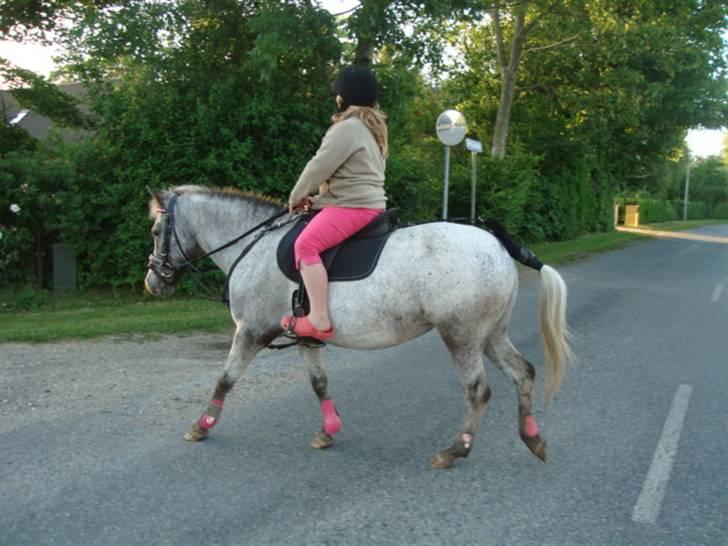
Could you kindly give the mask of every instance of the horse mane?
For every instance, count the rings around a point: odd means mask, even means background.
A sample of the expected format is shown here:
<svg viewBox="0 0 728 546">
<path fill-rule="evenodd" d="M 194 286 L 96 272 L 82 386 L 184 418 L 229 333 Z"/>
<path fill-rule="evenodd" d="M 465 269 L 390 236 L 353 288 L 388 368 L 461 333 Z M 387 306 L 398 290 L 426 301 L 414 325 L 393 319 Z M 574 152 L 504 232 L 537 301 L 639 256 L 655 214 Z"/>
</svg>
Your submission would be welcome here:
<svg viewBox="0 0 728 546">
<path fill-rule="evenodd" d="M 287 207 L 281 200 L 255 191 L 243 190 L 232 187 L 221 187 L 194 185 L 182 185 L 169 188 L 164 193 L 179 195 L 190 194 L 203 194 L 225 200 L 230 200 L 241 201 L 280 209 Z M 153 220 L 156 217 L 157 211 L 162 206 L 157 199 L 153 196 L 149 203 L 150 216 Z"/>
<path fill-rule="evenodd" d="M 183 185 L 171 188 L 171 191 L 179 195 L 189 193 L 199 193 L 206 194 L 226 199 L 252 201 L 258 204 L 264 204 L 279 208 L 283 208 L 285 205 L 281 200 L 255 191 L 238 189 L 233 187 L 211 187 L 196 185 Z"/>
</svg>

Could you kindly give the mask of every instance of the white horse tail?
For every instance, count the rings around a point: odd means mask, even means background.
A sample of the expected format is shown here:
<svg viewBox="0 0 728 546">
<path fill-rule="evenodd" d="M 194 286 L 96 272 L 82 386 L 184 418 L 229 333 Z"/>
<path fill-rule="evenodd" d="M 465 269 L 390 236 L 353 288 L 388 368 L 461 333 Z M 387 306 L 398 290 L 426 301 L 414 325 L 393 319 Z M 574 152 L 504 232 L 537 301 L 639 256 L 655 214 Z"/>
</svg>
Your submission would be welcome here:
<svg viewBox="0 0 728 546">
<path fill-rule="evenodd" d="M 540 270 L 542 285 L 539 307 L 540 325 L 545 361 L 546 374 L 545 379 L 545 401 L 549 402 L 558 391 L 564 378 L 567 366 L 573 361 L 573 353 L 569 344 L 570 334 L 566 320 L 567 296 L 567 287 L 559 273 L 549 265 L 543 265 Z"/>
<path fill-rule="evenodd" d="M 543 264 L 530 249 L 516 242 L 499 222 L 493 219 L 487 219 L 483 224 L 503 245 L 511 257 L 522 264 L 541 272 L 542 288 L 539 307 L 541 333 L 545 359 L 546 376 L 545 387 L 545 400 L 547 404 L 557 393 L 564 378 L 567 366 L 575 359 L 569 343 L 570 335 L 566 320 L 567 294 L 567 287 L 559 273 L 551 267 Z"/>
</svg>

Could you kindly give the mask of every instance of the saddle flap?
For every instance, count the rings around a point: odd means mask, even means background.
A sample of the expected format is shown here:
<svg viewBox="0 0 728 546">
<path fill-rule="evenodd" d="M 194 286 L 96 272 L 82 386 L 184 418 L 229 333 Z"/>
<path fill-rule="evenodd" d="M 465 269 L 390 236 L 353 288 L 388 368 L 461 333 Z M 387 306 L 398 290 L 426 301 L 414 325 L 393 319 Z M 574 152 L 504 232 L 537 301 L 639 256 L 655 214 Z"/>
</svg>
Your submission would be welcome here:
<svg viewBox="0 0 728 546">
<path fill-rule="evenodd" d="M 363 279 L 373 272 L 377 264 L 379 257 L 389 235 L 396 229 L 397 219 L 396 213 L 398 209 L 390 209 L 381 214 L 356 234 L 339 245 L 327 250 L 321 255 L 322 261 L 328 272 L 330 281 L 350 281 Z M 300 220 L 293 226 L 280 242 L 277 251 L 277 260 L 279 268 L 289 280 L 298 283 L 302 282 L 300 274 L 296 268 L 294 252 L 295 241 L 311 220 L 316 213 L 302 215 Z"/>
</svg>

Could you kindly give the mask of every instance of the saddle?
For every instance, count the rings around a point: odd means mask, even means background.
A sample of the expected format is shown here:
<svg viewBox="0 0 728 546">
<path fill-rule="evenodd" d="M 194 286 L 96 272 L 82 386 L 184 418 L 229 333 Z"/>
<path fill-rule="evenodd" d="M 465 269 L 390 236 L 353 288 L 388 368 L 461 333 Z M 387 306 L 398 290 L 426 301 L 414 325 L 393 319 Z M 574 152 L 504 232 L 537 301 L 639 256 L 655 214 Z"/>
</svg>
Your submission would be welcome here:
<svg viewBox="0 0 728 546">
<path fill-rule="evenodd" d="M 390 209 L 379 215 L 360 231 L 339 245 L 325 251 L 321 256 L 323 264 L 328 272 L 329 281 L 352 281 L 364 279 L 374 271 L 387 239 L 399 224 L 396 213 L 398 209 Z M 280 269 L 288 279 L 302 285 L 302 279 L 295 263 L 294 246 L 296 239 L 317 213 L 305 213 L 282 239 L 277 250 L 277 262 Z"/>
</svg>

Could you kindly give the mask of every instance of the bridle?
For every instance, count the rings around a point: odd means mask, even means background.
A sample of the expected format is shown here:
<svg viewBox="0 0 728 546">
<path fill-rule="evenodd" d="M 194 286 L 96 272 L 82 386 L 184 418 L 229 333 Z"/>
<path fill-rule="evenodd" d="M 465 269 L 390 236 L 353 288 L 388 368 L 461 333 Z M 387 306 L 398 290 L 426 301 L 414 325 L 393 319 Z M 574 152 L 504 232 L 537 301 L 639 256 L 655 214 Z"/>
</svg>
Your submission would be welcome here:
<svg viewBox="0 0 728 546">
<path fill-rule="evenodd" d="M 160 278 L 167 285 L 174 286 L 186 270 L 191 270 L 197 274 L 201 271 L 193 264 L 229 247 L 255 232 L 259 231 L 254 240 L 246 247 L 233 265 L 233 269 L 242 258 L 258 241 L 264 234 L 273 229 L 277 229 L 288 222 L 271 225 L 274 221 L 288 213 L 285 209 L 266 219 L 249 230 L 230 241 L 200 256 L 190 259 L 182 247 L 175 225 L 175 217 L 174 213 L 178 197 L 175 193 L 170 200 L 166 208 L 159 208 L 158 213 L 164 215 L 166 219 L 164 230 L 164 235 L 161 241 L 160 256 L 155 255 L 153 251 L 148 258 L 148 268 Z M 177 264 L 172 263 L 169 258 L 172 239 L 184 260 Z"/>
<path fill-rule="evenodd" d="M 171 199 L 166 209 L 160 207 L 157 212 L 167 217 L 164 230 L 164 235 L 161 241 L 161 245 L 160 256 L 156 256 L 153 251 L 148 258 L 148 268 L 153 272 L 167 285 L 172 286 L 176 284 L 184 271 L 192 266 L 192 262 L 186 254 L 181 246 L 177 232 L 175 228 L 175 222 L 174 211 L 178 196 L 174 195 Z M 174 264 L 169 261 L 169 257 L 172 237 L 173 237 L 179 251 L 185 260 L 179 264 Z"/>
</svg>

